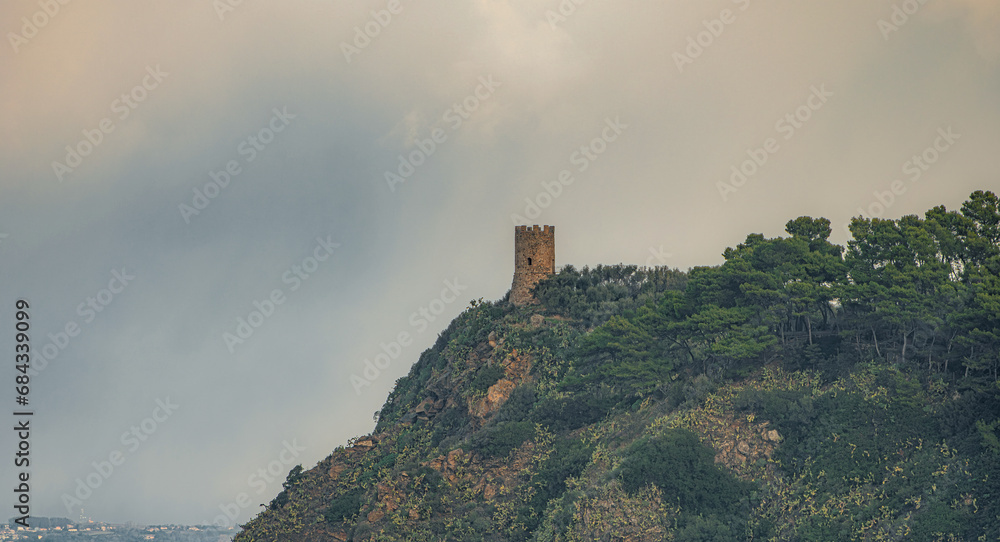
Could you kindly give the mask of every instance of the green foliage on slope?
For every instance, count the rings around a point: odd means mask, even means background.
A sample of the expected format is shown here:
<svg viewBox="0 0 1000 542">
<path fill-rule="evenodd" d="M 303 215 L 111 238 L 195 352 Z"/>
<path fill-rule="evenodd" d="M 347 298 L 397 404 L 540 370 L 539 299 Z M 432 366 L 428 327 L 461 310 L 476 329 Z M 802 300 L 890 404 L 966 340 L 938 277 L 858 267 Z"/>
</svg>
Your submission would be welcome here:
<svg viewBox="0 0 1000 542">
<path fill-rule="evenodd" d="M 830 222 L 803 216 L 786 223 L 786 238 L 749 234 L 743 244 L 725 250 L 723 265 L 681 271 L 620 266 L 568 267 L 536 287 L 537 306 L 514 308 L 504 301 L 477 303 L 454 320 L 397 384 L 380 412 L 373 436 L 338 449 L 313 469 L 292 471 L 277 498 L 240 533 L 236 540 L 509 540 L 564 541 L 587 540 L 1000 540 L 1000 203 L 993 193 L 976 191 L 958 212 L 936 207 L 921 217 L 853 220 L 847 248 L 829 243 Z"/>
</svg>

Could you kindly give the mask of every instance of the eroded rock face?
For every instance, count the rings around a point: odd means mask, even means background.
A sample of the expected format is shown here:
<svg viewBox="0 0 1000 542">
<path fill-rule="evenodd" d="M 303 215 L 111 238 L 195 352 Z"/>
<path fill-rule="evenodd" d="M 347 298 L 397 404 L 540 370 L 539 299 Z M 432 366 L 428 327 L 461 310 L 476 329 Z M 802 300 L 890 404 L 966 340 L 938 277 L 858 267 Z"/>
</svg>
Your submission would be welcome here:
<svg viewBox="0 0 1000 542">
<path fill-rule="evenodd" d="M 336 452 L 331 456 L 331 465 L 327 472 L 329 476 L 332 480 L 339 480 L 344 471 L 353 468 L 353 465 L 367 453 L 375 448 L 384 436 L 382 433 L 378 435 L 372 435 L 360 438 L 352 442 L 351 445 Z"/>
<path fill-rule="evenodd" d="M 532 365 L 532 361 L 529 356 L 520 354 L 515 349 L 508 358 L 504 362 L 505 372 L 505 376 L 512 381 L 519 384 L 528 378 Z"/>
<path fill-rule="evenodd" d="M 505 376 L 488 388 L 486 395 L 475 401 L 470 401 L 468 408 L 471 415 L 480 419 L 488 417 L 498 410 L 509 398 L 514 389 L 528 378 L 532 365 L 530 357 L 519 354 L 515 349 L 502 362 Z"/>
<path fill-rule="evenodd" d="M 395 512 L 399 507 L 399 502 L 401 498 L 401 493 L 395 488 L 396 480 L 391 484 L 382 481 L 377 485 L 378 497 L 378 504 L 376 510 L 383 510 L 389 512 Z M 374 522 L 370 518 L 369 522 Z"/>
<path fill-rule="evenodd" d="M 457 449 L 449 452 L 447 456 L 441 455 L 425 464 L 431 468 L 440 472 L 445 478 L 454 483 L 460 467 L 469 459 L 462 449 Z"/>
<path fill-rule="evenodd" d="M 444 408 L 445 404 L 445 400 L 433 396 L 424 399 L 414 410 L 415 417 L 418 419 L 428 420 L 432 418 Z"/>
<path fill-rule="evenodd" d="M 329 476 L 334 480 L 338 480 L 343 471 L 347 469 L 346 465 L 342 463 L 334 463 L 331 467 L 329 471 Z"/>
<path fill-rule="evenodd" d="M 486 396 L 472 403 L 469 408 L 471 415 L 481 418 L 484 418 L 497 411 L 508 398 L 517 386 L 510 380 L 505 378 L 500 380 L 488 389 Z"/>
<path fill-rule="evenodd" d="M 483 498 L 487 501 L 492 501 L 496 497 L 497 491 L 495 485 L 491 484 L 484 484 L 482 492 Z"/>
</svg>

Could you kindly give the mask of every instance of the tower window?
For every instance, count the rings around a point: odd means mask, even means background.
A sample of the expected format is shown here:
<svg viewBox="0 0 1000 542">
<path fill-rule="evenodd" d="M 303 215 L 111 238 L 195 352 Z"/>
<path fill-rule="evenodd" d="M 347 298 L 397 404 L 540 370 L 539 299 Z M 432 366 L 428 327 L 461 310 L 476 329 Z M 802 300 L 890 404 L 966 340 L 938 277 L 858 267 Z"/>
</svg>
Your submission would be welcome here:
<svg viewBox="0 0 1000 542">
<path fill-rule="evenodd" d="M 532 264 L 532 258 L 529 257 L 527 260 L 528 265 L 531 266 Z"/>
</svg>

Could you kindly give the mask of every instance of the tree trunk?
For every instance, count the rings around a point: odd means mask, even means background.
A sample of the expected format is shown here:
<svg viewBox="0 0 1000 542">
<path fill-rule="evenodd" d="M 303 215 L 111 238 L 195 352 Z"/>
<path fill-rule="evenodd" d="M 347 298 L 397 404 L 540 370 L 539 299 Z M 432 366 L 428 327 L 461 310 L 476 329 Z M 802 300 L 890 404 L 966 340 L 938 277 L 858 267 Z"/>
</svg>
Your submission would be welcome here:
<svg viewBox="0 0 1000 542">
<path fill-rule="evenodd" d="M 878 343 L 877 336 L 873 327 L 871 327 L 874 342 L 878 356 L 880 359 L 882 357 L 880 351 Z"/>
<path fill-rule="evenodd" d="M 950 361 L 950 355 L 954 344 L 954 340 L 957 336 L 958 332 L 956 331 L 953 335 L 948 341 L 947 349 L 946 351 L 944 369 L 944 373 L 947 374 Z"/>
<path fill-rule="evenodd" d="M 936 333 L 932 336 L 932 340 L 928 352 L 928 372 L 931 372 L 932 364 L 933 347 L 936 341 Z"/>
<path fill-rule="evenodd" d="M 903 335 L 903 340 L 901 354 L 901 358 L 900 363 L 904 363 L 905 361 L 905 355 L 907 347 L 907 342 L 908 334 L 909 333 L 904 330 Z"/>
<path fill-rule="evenodd" d="M 973 358 L 974 358 L 975 345 L 972 345 L 970 353 L 970 358 L 969 356 L 968 360 L 971 364 Z M 966 367 L 965 374 L 964 378 L 968 378 L 970 367 L 968 363 L 967 363 L 965 367 Z"/>
</svg>

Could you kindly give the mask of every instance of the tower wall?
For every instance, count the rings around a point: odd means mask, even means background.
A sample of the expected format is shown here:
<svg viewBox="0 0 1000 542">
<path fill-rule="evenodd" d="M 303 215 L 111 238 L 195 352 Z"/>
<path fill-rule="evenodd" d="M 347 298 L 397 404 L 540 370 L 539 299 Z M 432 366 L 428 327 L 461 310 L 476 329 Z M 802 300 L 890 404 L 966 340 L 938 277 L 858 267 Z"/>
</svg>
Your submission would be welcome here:
<svg viewBox="0 0 1000 542">
<path fill-rule="evenodd" d="M 541 226 L 535 225 L 530 227 L 526 226 L 515 226 L 515 268 L 510 300 L 516 307 L 537 302 L 531 294 L 531 289 L 541 280 L 555 273 L 555 226 Z"/>
</svg>

